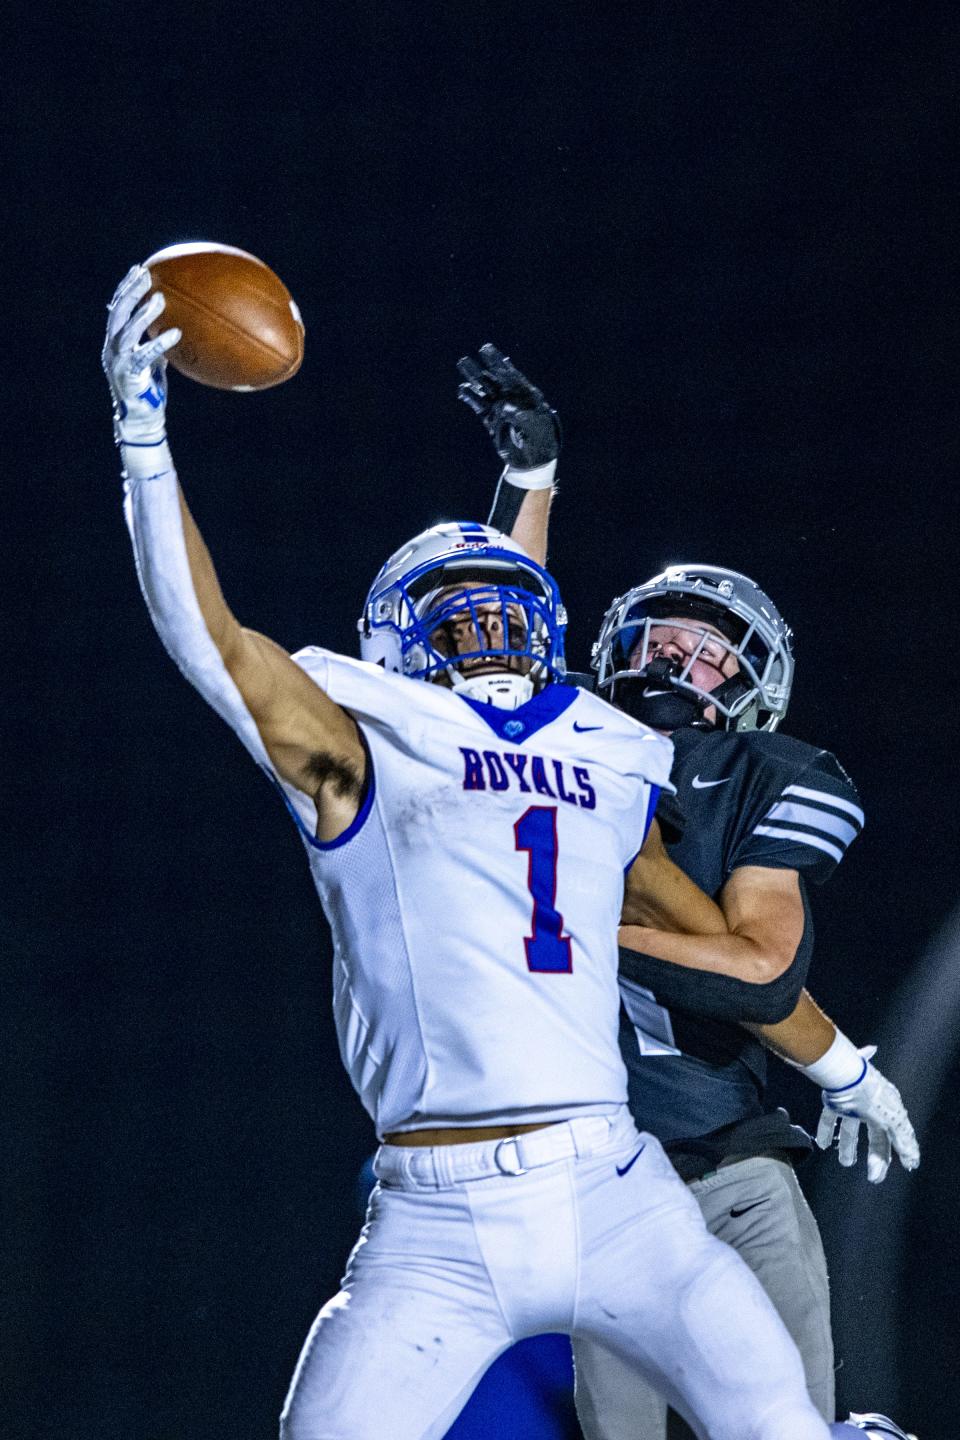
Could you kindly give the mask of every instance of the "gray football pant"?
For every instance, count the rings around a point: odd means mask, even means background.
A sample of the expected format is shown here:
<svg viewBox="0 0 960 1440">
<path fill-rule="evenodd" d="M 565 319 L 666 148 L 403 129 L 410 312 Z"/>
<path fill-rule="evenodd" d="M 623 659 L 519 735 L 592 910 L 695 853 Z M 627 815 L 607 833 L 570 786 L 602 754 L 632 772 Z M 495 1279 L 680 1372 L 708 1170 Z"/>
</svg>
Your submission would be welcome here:
<svg viewBox="0 0 960 1440">
<path fill-rule="evenodd" d="M 817 1225 L 799 1186 L 791 1164 L 768 1157 L 752 1157 L 729 1164 L 690 1184 L 711 1233 L 735 1248 L 760 1281 L 786 1325 L 802 1356 L 810 1398 L 828 1422 L 834 1417 L 834 1368 L 826 1261 Z M 587 1440 L 663 1440 L 666 1435 L 666 1402 L 616 1354 L 592 1341 L 578 1340 L 574 1343 L 577 1412 Z"/>
</svg>

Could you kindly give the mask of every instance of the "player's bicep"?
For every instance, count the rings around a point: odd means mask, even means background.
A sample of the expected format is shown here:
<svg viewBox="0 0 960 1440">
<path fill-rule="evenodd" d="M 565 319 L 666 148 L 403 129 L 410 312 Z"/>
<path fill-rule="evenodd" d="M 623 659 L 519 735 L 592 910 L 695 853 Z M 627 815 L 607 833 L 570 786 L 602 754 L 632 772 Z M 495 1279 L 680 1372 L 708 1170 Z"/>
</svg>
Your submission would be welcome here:
<svg viewBox="0 0 960 1440">
<path fill-rule="evenodd" d="M 742 866 L 733 871 L 718 898 L 731 933 L 748 940 L 763 953 L 773 973 L 782 975 L 793 962 L 804 936 L 805 914 L 798 872 L 794 870 L 759 866 Z"/>
<path fill-rule="evenodd" d="M 320 788 L 330 768 L 341 767 L 361 784 L 365 768 L 365 756 L 355 721 L 275 642 L 258 632 L 241 627 L 224 661 L 257 727 L 271 762 L 281 778 L 312 796 Z"/>
<path fill-rule="evenodd" d="M 664 846 L 658 822 L 653 819 L 644 846 L 627 873 L 622 920 L 624 925 L 637 925 L 656 930 L 684 934 L 727 934 L 728 927 L 722 911 L 670 858 Z"/>
</svg>

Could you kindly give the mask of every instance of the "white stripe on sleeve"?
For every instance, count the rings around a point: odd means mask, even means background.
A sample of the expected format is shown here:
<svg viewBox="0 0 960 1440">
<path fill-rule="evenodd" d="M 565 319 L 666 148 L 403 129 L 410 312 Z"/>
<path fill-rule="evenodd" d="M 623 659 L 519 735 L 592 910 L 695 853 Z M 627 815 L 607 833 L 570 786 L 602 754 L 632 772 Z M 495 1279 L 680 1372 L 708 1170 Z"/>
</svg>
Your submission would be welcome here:
<svg viewBox="0 0 960 1440">
<path fill-rule="evenodd" d="M 855 826 L 838 816 L 810 806 L 782 801 L 774 806 L 763 819 L 769 822 L 788 823 L 808 825 L 820 832 L 836 837 L 846 847 L 856 838 L 859 832 Z"/>
<path fill-rule="evenodd" d="M 843 859 L 844 850 L 823 838 L 804 832 L 785 829 L 780 829 L 764 825 L 755 827 L 754 834 L 778 839 L 791 839 L 820 850 L 829 855 L 838 863 Z"/>
<path fill-rule="evenodd" d="M 792 795 L 800 798 L 817 802 L 845 812 L 853 816 L 862 829 L 865 822 L 865 816 L 863 810 L 851 802 L 828 793 L 797 785 L 790 785 L 783 791 L 784 796 Z"/>
</svg>

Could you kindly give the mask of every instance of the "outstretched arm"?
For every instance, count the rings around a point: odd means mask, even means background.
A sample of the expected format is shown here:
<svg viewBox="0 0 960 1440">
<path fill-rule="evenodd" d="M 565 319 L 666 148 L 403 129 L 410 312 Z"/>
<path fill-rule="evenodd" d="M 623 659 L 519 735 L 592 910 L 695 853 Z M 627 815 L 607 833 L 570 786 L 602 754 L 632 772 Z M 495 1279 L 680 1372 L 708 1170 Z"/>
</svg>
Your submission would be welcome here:
<svg viewBox="0 0 960 1440">
<path fill-rule="evenodd" d="M 355 722 L 311 680 L 278 644 L 240 625 L 225 601 L 208 550 L 182 496 L 165 433 L 166 380 L 165 355 L 180 339 L 179 331 L 169 330 L 151 342 L 142 338 L 165 308 L 159 293 L 144 301 L 151 283 L 148 271 L 135 266 L 120 285 L 110 307 L 103 362 L 114 400 L 114 426 L 124 465 L 126 513 L 145 601 L 163 643 L 185 675 L 236 730 L 258 760 L 268 763 L 283 780 L 312 798 L 318 807 L 321 839 L 335 838 L 354 818 L 364 780 L 365 756 Z"/>
<path fill-rule="evenodd" d="M 480 417 L 506 467 L 501 474 L 488 523 L 517 542 L 541 565 L 546 564 L 548 523 L 561 438 L 559 419 L 542 394 L 494 345 L 487 343 L 479 349 L 479 362 L 464 356 L 457 365 L 461 380 L 457 396 Z"/>
<path fill-rule="evenodd" d="M 501 477 L 493 510 L 488 522 L 493 527 L 507 534 L 517 543 L 539 564 L 546 567 L 549 517 L 555 491 L 552 483 L 546 488 L 521 490 L 516 516 L 511 525 L 507 526 L 505 516 L 498 518 L 497 513 L 500 495 L 507 495 L 515 486 L 509 469 L 505 469 Z"/>
</svg>

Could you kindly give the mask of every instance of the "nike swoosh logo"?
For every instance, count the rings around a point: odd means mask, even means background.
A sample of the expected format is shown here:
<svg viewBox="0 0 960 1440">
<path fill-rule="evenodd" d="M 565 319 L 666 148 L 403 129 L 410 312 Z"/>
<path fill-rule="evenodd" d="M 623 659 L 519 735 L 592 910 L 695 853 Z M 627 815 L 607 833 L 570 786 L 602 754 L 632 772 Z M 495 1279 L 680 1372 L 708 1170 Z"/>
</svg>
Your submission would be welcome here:
<svg viewBox="0 0 960 1440">
<path fill-rule="evenodd" d="M 731 1208 L 730 1212 L 731 1218 L 739 1218 L 762 1204 L 766 1203 L 766 1199 L 762 1199 L 745 1206 Z"/>
<path fill-rule="evenodd" d="M 692 779 L 692 788 L 699 789 L 711 788 L 728 782 L 733 777 L 726 777 L 716 780 L 702 781 L 698 775 Z"/>
<path fill-rule="evenodd" d="M 622 1177 L 630 1170 L 645 1149 L 645 1145 L 641 1145 L 635 1154 L 631 1158 L 624 1167 L 616 1166 L 617 1175 Z"/>
<path fill-rule="evenodd" d="M 584 733 L 590 731 L 595 731 L 602 730 L 604 726 L 581 725 L 576 722 L 573 722 L 573 730 L 578 733 Z"/>
</svg>

